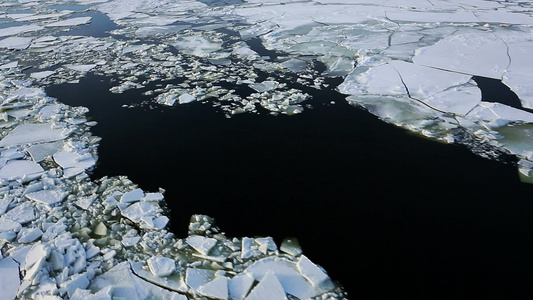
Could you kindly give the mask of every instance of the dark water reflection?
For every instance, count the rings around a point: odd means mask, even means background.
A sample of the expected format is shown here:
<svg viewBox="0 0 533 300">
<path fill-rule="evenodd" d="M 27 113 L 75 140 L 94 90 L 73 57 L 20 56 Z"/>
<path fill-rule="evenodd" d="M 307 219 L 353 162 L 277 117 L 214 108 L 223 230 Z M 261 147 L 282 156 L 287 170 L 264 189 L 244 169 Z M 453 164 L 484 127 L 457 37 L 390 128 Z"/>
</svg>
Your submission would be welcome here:
<svg viewBox="0 0 533 300">
<path fill-rule="evenodd" d="M 67 104 L 88 106 L 90 117 L 98 122 L 93 134 L 103 138 L 99 150 L 99 163 L 92 177 L 126 175 L 145 190 L 154 191 L 159 187 L 166 189 L 166 199 L 171 210 L 171 228 L 179 236 L 185 236 L 189 217 L 198 213 L 211 215 L 228 235 L 237 237 L 261 235 L 273 236 L 279 243 L 285 237 L 298 236 L 306 255 L 326 269 L 332 277 L 343 284 L 353 298 L 379 299 L 386 296 L 409 297 L 424 299 L 488 297 L 517 298 L 531 292 L 533 217 L 532 186 L 520 183 L 514 166 L 476 157 L 463 147 L 438 143 L 407 134 L 402 130 L 384 123 L 362 110 L 349 106 L 338 93 L 315 94 L 314 108 L 292 117 L 244 114 L 229 119 L 208 104 L 194 103 L 177 107 L 122 108 L 122 105 L 147 100 L 139 91 L 110 94 L 108 80 L 91 75 L 75 85 L 51 86 L 46 92 Z"/>
</svg>

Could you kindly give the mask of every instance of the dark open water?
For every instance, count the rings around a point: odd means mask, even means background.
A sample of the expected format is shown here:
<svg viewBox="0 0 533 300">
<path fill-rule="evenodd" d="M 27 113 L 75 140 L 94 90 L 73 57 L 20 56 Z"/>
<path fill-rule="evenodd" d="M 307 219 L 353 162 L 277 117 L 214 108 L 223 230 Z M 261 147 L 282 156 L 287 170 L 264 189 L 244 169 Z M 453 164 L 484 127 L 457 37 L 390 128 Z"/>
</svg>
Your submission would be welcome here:
<svg viewBox="0 0 533 300">
<path fill-rule="evenodd" d="M 108 79 L 89 75 L 78 84 L 54 86 L 47 89 L 48 94 L 69 105 L 89 107 L 89 118 L 99 122 L 92 132 L 102 138 L 97 167 L 92 177 L 126 175 L 145 190 L 156 191 L 159 186 L 166 189 L 165 197 L 170 208 L 171 230 L 181 237 L 186 236 L 188 220 L 192 214 L 206 214 L 215 218 L 222 230 L 234 237 L 262 235 L 273 236 L 279 244 L 284 237 L 298 237 L 305 253 L 314 262 L 324 267 L 331 277 L 341 282 L 352 298 L 379 299 L 390 296 L 401 298 L 434 299 L 496 298 L 515 299 L 528 298 L 533 290 L 533 186 L 520 183 L 515 166 L 477 157 L 462 146 L 442 144 L 411 135 L 400 129 L 382 122 L 365 111 L 348 105 L 340 95 L 331 91 L 317 92 L 311 102 L 315 108 L 296 116 L 242 114 L 228 119 L 209 104 L 193 103 L 176 107 L 122 108 L 123 104 L 139 103 L 148 99 L 140 90 L 131 90 L 121 94 L 110 94 Z"/>
</svg>

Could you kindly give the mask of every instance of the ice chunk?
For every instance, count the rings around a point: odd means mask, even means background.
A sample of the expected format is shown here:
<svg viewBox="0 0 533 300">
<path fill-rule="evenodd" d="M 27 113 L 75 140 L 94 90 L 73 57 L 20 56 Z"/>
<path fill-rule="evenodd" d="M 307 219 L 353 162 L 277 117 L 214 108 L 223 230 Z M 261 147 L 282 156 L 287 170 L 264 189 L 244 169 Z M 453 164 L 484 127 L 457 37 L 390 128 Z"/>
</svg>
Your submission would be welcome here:
<svg viewBox="0 0 533 300">
<path fill-rule="evenodd" d="M 25 195 L 28 199 L 35 201 L 40 202 L 49 206 L 50 207 L 54 204 L 60 202 L 69 194 L 64 191 L 60 190 L 42 190 L 35 192 L 29 193 Z"/>
<path fill-rule="evenodd" d="M 325 281 L 329 280 L 328 275 L 320 268 L 315 264 L 310 261 L 305 255 L 301 255 L 297 263 L 297 266 L 301 274 L 308 280 L 314 285 L 312 286 L 318 287 L 322 285 Z"/>
<path fill-rule="evenodd" d="M 92 167 L 97 161 L 90 155 L 81 155 L 75 152 L 72 152 L 64 150 L 53 155 L 55 162 L 65 169 L 71 168 L 82 169 L 87 169 Z"/>
<path fill-rule="evenodd" d="M 14 61 L 12 62 L 6 63 L 2 65 L 0 65 L 0 69 L 7 69 L 16 68 L 18 65 L 18 61 Z"/>
<path fill-rule="evenodd" d="M 154 256 L 156 257 L 151 257 L 147 262 L 150 270 L 154 276 L 161 277 L 165 277 L 171 274 L 175 271 L 176 267 L 176 264 L 174 260 L 170 258 L 159 256 Z"/>
<path fill-rule="evenodd" d="M 127 192 L 121 196 L 120 202 L 127 203 L 129 203 L 139 201 L 144 197 L 144 193 L 142 189 L 138 188 L 137 189 Z"/>
<path fill-rule="evenodd" d="M 43 27 L 37 25 L 32 24 L 28 25 L 24 25 L 8 27 L 4 28 L 0 28 L 0 37 L 15 35 L 22 33 L 37 31 L 38 31 L 44 28 Z"/>
<path fill-rule="evenodd" d="M 9 257 L 8 258 L 0 259 L 0 289 L 3 298 L 8 299 L 15 299 L 20 285 L 19 265 L 13 258 Z"/>
<path fill-rule="evenodd" d="M 246 298 L 246 300 L 284 300 L 288 299 L 284 290 L 280 282 L 274 273 L 274 272 L 269 270 L 266 273 L 258 284 L 254 287 L 250 293 Z"/>
<path fill-rule="evenodd" d="M 245 270 L 247 272 L 253 275 L 254 278 L 261 281 L 268 272 L 273 272 L 281 284 L 284 291 L 301 299 L 311 298 L 324 292 L 327 288 L 322 289 L 322 287 L 314 287 L 299 271 L 295 263 L 286 259 L 275 257 L 268 257 L 257 261 Z"/>
<path fill-rule="evenodd" d="M 92 18 L 90 17 L 75 17 L 77 18 L 73 18 L 46 24 L 45 23 L 45 27 L 60 27 L 73 26 L 86 24 L 90 22 Z"/>
<path fill-rule="evenodd" d="M 54 154 L 63 146 L 63 142 L 61 141 L 56 141 L 58 142 L 46 143 L 36 144 L 28 148 L 27 150 L 30 155 L 35 162 L 39 162 L 50 156 Z"/>
<path fill-rule="evenodd" d="M 187 268 L 186 273 L 186 284 L 190 287 L 194 289 L 197 289 L 202 286 L 209 282 L 214 278 L 215 272 L 215 271 L 207 269 L 189 268 Z"/>
<path fill-rule="evenodd" d="M 33 38 L 29 37 L 9 37 L 0 41 L 0 48 L 6 48 L 12 50 L 20 50 L 28 48 Z"/>
<path fill-rule="evenodd" d="M 22 228 L 18 234 L 17 237 L 17 241 L 20 243 L 30 243 L 41 237 L 43 233 L 40 228 L 36 227 L 32 228 Z"/>
<path fill-rule="evenodd" d="M 183 52 L 189 54 L 202 57 L 206 57 L 210 54 L 221 49 L 222 47 L 222 41 L 211 41 L 204 37 L 198 36 L 185 36 L 180 38 L 177 42 L 173 43 L 172 45 Z"/>
<path fill-rule="evenodd" d="M 190 245 L 192 247 L 197 251 L 203 255 L 208 255 L 209 251 L 216 245 L 217 241 L 216 239 L 197 235 L 192 235 L 186 238 L 186 243 Z"/>
<path fill-rule="evenodd" d="M 32 280 L 42 268 L 46 262 L 46 260 L 50 253 L 50 247 L 46 246 L 40 242 L 34 244 L 31 249 L 28 253 L 24 262 L 24 266 L 23 266 L 26 271 L 24 278 L 26 280 Z"/>
<path fill-rule="evenodd" d="M 165 200 L 163 194 L 159 193 L 146 193 L 146 194 L 142 200 L 145 201 L 154 201 L 156 202 Z"/>
<path fill-rule="evenodd" d="M 30 74 L 30 77 L 37 79 L 42 79 L 50 76 L 51 75 L 55 73 L 55 71 L 43 71 L 39 72 L 34 72 Z"/>
<path fill-rule="evenodd" d="M 248 273 L 243 273 L 245 274 L 238 275 L 230 279 L 228 283 L 229 295 L 231 299 L 241 300 L 247 295 L 254 282 L 254 279 L 252 275 Z"/>
<path fill-rule="evenodd" d="M 3 218 L 7 218 L 20 223 L 23 224 L 27 223 L 36 219 L 37 217 L 34 210 L 33 205 L 27 202 L 18 205 L 13 208 L 5 213 L 2 217 Z"/>
<path fill-rule="evenodd" d="M 210 298 L 219 299 L 228 299 L 228 278 L 224 276 L 217 278 L 198 288 L 198 292 L 202 295 Z"/>
<path fill-rule="evenodd" d="M 0 141 L 0 147 L 7 147 L 15 145 L 20 145 L 30 143 L 48 142 L 60 140 L 65 139 L 67 134 L 64 130 L 60 129 L 53 129 L 51 124 L 20 124 L 5 137 Z"/>
<path fill-rule="evenodd" d="M 181 95 L 180 95 L 178 99 L 179 99 L 179 104 L 184 104 L 192 102 L 196 100 L 196 97 L 192 95 L 188 94 L 183 94 Z"/>
<path fill-rule="evenodd" d="M 10 231 L 16 231 L 14 232 L 21 230 L 22 227 L 20 223 L 4 217 L 0 217 L 0 233 Z"/>
<path fill-rule="evenodd" d="M 90 282 L 89 281 L 86 274 L 82 273 L 83 274 L 74 274 L 68 281 L 61 283 L 61 287 L 66 289 L 69 296 L 73 295 L 76 290 L 79 289 L 84 289 L 88 287 Z"/>
<path fill-rule="evenodd" d="M 85 73 L 85 72 L 89 72 L 91 70 L 95 67 L 96 67 L 96 64 L 72 64 L 64 66 L 66 67 L 73 70 Z"/>
<path fill-rule="evenodd" d="M 41 174 L 44 170 L 40 165 L 32 161 L 26 160 L 13 160 L 7 162 L 0 170 L 0 178 L 13 179 L 17 178 L 32 177 L 36 177 Z"/>
</svg>

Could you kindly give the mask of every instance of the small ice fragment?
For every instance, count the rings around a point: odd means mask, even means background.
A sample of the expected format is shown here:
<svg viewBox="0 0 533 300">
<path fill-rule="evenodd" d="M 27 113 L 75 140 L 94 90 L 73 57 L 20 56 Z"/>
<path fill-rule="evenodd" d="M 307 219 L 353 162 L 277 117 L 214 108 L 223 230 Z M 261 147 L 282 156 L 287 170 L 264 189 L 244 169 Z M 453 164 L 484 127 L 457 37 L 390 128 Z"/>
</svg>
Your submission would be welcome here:
<svg viewBox="0 0 533 300">
<path fill-rule="evenodd" d="M 164 200 L 164 198 L 163 194 L 159 193 L 146 193 L 146 194 L 143 199 L 145 201 L 160 201 Z"/>
<path fill-rule="evenodd" d="M 24 266 L 23 266 L 26 271 L 24 278 L 26 280 L 32 280 L 43 267 L 50 253 L 50 248 L 46 246 L 40 242 L 33 245 L 31 249 L 28 253 L 24 262 Z"/>
<path fill-rule="evenodd" d="M 34 227 L 36 228 L 22 228 L 19 232 L 17 236 L 17 241 L 20 243 L 30 243 L 41 237 L 43 233 L 38 227 Z"/>
<path fill-rule="evenodd" d="M 101 221 L 96 227 L 94 231 L 95 234 L 101 236 L 106 236 L 107 234 L 107 227 Z"/>
<path fill-rule="evenodd" d="M 217 278 L 198 288 L 198 292 L 202 295 L 210 298 L 219 299 L 228 299 L 228 278 L 224 276 Z"/>
<path fill-rule="evenodd" d="M 243 273 L 245 274 L 235 276 L 229 280 L 228 285 L 229 291 L 229 295 L 231 299 L 241 300 L 247 295 L 254 282 L 254 279 L 252 275 L 248 273 Z"/>
<path fill-rule="evenodd" d="M 147 262 L 150 270 L 154 276 L 161 277 L 165 277 L 171 274 L 175 271 L 176 268 L 176 264 L 174 260 L 170 258 L 159 256 L 155 256 L 150 258 Z"/>
<path fill-rule="evenodd" d="M 269 270 L 257 285 L 255 286 L 246 299 L 247 300 L 284 300 L 288 299 L 284 290 L 280 282 L 276 276 L 273 271 Z"/>
<path fill-rule="evenodd" d="M 179 99 L 179 104 L 184 104 L 192 102 L 196 100 L 196 97 L 192 95 L 188 94 L 183 94 L 181 95 L 180 95 L 178 99 Z"/>
<path fill-rule="evenodd" d="M 319 267 L 315 264 L 310 261 L 305 255 L 302 255 L 296 264 L 301 274 L 308 280 L 316 287 L 320 287 L 325 281 L 329 279 L 328 275 Z"/>
<path fill-rule="evenodd" d="M 216 239 L 197 235 L 192 235 L 186 238 L 186 243 L 188 244 L 195 249 L 195 250 L 204 255 L 208 255 L 209 251 L 216 245 L 217 241 Z"/>
<path fill-rule="evenodd" d="M 127 203 L 129 203 L 139 201 L 144 197 L 144 193 L 142 189 L 138 188 L 137 189 L 130 191 L 122 195 L 120 202 Z"/>
<path fill-rule="evenodd" d="M 169 221 L 169 218 L 165 216 L 161 216 L 154 219 L 153 220 L 153 228 L 156 229 L 161 229 L 165 228 Z"/>
<path fill-rule="evenodd" d="M 282 241 L 280 248 L 281 251 L 293 256 L 297 256 L 301 254 L 302 254 L 302 250 L 298 240 L 295 238 L 287 238 Z"/>
<path fill-rule="evenodd" d="M 0 291 L 2 291 L 2 297 L 5 297 L 5 299 L 15 299 L 20 285 L 19 265 L 13 258 L 9 257 L 8 258 L 0 259 Z"/>
</svg>

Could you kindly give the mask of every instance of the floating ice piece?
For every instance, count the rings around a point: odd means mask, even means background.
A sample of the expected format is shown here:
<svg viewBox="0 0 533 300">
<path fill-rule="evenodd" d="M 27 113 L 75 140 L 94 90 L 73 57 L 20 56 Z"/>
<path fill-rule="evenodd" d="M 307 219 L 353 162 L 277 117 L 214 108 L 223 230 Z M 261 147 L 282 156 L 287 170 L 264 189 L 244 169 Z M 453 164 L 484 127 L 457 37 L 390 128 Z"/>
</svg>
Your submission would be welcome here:
<svg viewBox="0 0 533 300">
<path fill-rule="evenodd" d="M 251 88 L 261 93 L 263 92 L 270 91 L 276 89 L 279 85 L 279 83 L 275 81 L 264 81 L 260 83 L 255 83 L 249 84 L 250 88 Z"/>
<path fill-rule="evenodd" d="M 75 17 L 77 18 L 73 18 L 55 22 L 45 24 L 45 27 L 61 27 L 74 26 L 86 24 L 90 22 L 92 18 L 93 17 Z"/>
<path fill-rule="evenodd" d="M 164 199 L 164 197 L 162 193 L 146 193 L 146 194 L 142 200 L 145 201 L 153 201 L 157 202 L 165 200 Z"/>
<path fill-rule="evenodd" d="M 244 271 L 251 274 L 252 274 L 255 279 L 261 281 L 268 272 L 273 272 L 281 284 L 284 291 L 301 299 L 307 299 L 321 294 L 330 288 L 329 286 L 324 286 L 314 287 L 299 271 L 295 263 L 286 259 L 277 257 L 267 257 L 255 262 Z"/>
<path fill-rule="evenodd" d="M 9 37 L 0 41 L 0 48 L 6 48 L 12 50 L 20 50 L 28 48 L 31 43 L 33 39 L 34 38 L 28 37 Z"/>
<path fill-rule="evenodd" d="M 72 64 L 68 65 L 65 65 L 65 68 L 66 67 L 73 70 L 85 73 L 85 72 L 89 72 L 91 70 L 95 67 L 96 67 L 96 64 Z"/>
<path fill-rule="evenodd" d="M 92 167 L 97 161 L 90 155 L 81 155 L 75 152 L 72 152 L 64 150 L 54 154 L 53 157 L 56 163 L 60 165 L 64 169 L 74 168 L 84 170 Z"/>
<path fill-rule="evenodd" d="M 151 257 L 147 262 L 148 265 L 150 270 L 154 276 L 161 277 L 165 277 L 171 274 L 175 271 L 176 267 L 176 263 L 173 259 L 165 257 L 159 256 L 154 256 L 156 257 Z"/>
<path fill-rule="evenodd" d="M 61 287 L 67 290 L 69 297 L 74 294 L 77 289 L 84 289 L 88 287 L 90 283 L 85 273 L 81 273 L 83 274 L 74 274 L 68 281 L 61 283 Z"/>
<path fill-rule="evenodd" d="M 64 191 L 60 190 L 43 190 L 35 192 L 29 193 L 25 195 L 28 199 L 35 201 L 40 202 L 49 206 L 50 207 L 57 203 L 62 201 L 67 195 L 67 194 L 69 194 Z"/>
<path fill-rule="evenodd" d="M 19 265 L 12 257 L 8 257 L 0 260 L 0 290 L 2 294 L 2 297 L 5 297 L 5 299 L 15 299 L 20 285 Z"/>
<path fill-rule="evenodd" d="M 50 156 L 51 156 L 57 152 L 63 145 L 63 141 L 56 141 L 58 142 L 46 143 L 36 144 L 28 148 L 27 150 L 30 155 L 35 162 L 39 162 Z"/>
<path fill-rule="evenodd" d="M 16 68 L 18 65 L 18 61 L 12 61 L 14 62 L 5 63 L 7 64 L 0 65 L 0 69 L 7 69 Z"/>
<path fill-rule="evenodd" d="M 221 49 L 222 47 L 222 42 L 216 41 L 211 41 L 203 37 L 199 36 L 186 36 L 182 37 L 172 44 L 176 48 L 186 54 L 195 55 L 195 56 L 206 57 L 210 54 Z"/>
<path fill-rule="evenodd" d="M 18 231 L 22 228 L 20 223 L 4 217 L 0 217 L 0 233 L 8 231 Z"/>
<path fill-rule="evenodd" d="M 2 28 L 0 30 L 0 37 L 15 35 L 22 33 L 37 31 L 38 31 L 44 28 L 43 27 L 37 25 L 32 24 L 28 25 L 25 25 L 17 26 Z"/>
<path fill-rule="evenodd" d="M 186 238 L 186 243 L 188 244 L 201 254 L 204 255 L 208 255 L 209 251 L 216 245 L 217 241 L 216 239 L 197 235 L 191 235 Z"/>
<path fill-rule="evenodd" d="M 141 226 L 145 225 L 150 228 L 154 228 L 153 218 L 155 217 L 155 214 L 161 211 L 160 207 L 157 203 L 153 202 L 137 202 L 131 205 L 130 205 L 121 211 L 121 214 L 125 217 L 137 223 L 144 222 Z"/>
<path fill-rule="evenodd" d="M 31 249 L 28 253 L 24 262 L 23 268 L 27 271 L 26 272 L 23 280 L 33 280 L 37 274 L 42 268 L 46 262 L 46 260 L 50 253 L 50 248 L 39 241 L 38 243 L 34 244 Z"/>
<path fill-rule="evenodd" d="M 202 295 L 210 298 L 219 299 L 228 299 L 228 277 L 222 276 L 217 278 L 198 288 L 198 292 Z"/>
<path fill-rule="evenodd" d="M 60 140 L 66 138 L 66 134 L 64 130 L 60 129 L 53 129 L 51 124 L 44 123 L 46 124 L 20 124 L 5 137 L 0 141 L 0 147 L 7 147 L 15 145 L 20 145 L 29 143 L 33 143 L 48 142 Z"/>
<path fill-rule="evenodd" d="M 131 191 L 124 193 L 121 197 L 120 202 L 127 203 L 135 202 L 139 201 L 145 196 L 143 190 L 139 188 L 138 188 Z"/>
<path fill-rule="evenodd" d="M 179 104 L 184 104 L 192 102 L 196 100 L 196 97 L 192 95 L 188 94 L 183 94 L 181 95 L 180 95 L 178 99 L 179 99 Z"/>
<path fill-rule="evenodd" d="M 312 283 L 313 286 L 318 287 L 323 286 L 326 281 L 329 280 L 329 276 L 319 267 L 315 264 L 310 261 L 305 255 L 301 255 L 298 260 L 297 264 L 296 264 L 300 272 L 308 281 Z"/>
<path fill-rule="evenodd" d="M 36 227 L 32 228 L 22 228 L 19 232 L 17 236 L 17 241 L 20 243 L 30 243 L 41 237 L 43 233 L 40 228 Z"/>
<path fill-rule="evenodd" d="M 207 269 L 189 268 L 187 268 L 186 273 L 186 284 L 190 287 L 196 290 L 197 289 L 214 279 L 215 273 L 215 271 Z"/>
<path fill-rule="evenodd" d="M 231 299 L 241 300 L 247 295 L 255 280 L 252 275 L 248 273 L 243 273 L 245 274 L 238 275 L 234 277 L 229 280 L 228 285 L 229 295 Z"/>
<path fill-rule="evenodd" d="M 0 178 L 10 179 L 23 178 L 21 179 L 28 178 L 35 178 L 44 172 L 44 169 L 38 164 L 32 161 L 28 160 L 11 160 L 6 163 L 0 170 Z"/>
<path fill-rule="evenodd" d="M 42 79 L 50 76 L 56 72 L 54 71 L 43 71 L 39 72 L 35 72 L 30 74 L 30 77 L 33 78 L 38 79 Z"/>
<path fill-rule="evenodd" d="M 273 271 L 269 270 L 265 274 L 258 284 L 254 287 L 250 293 L 246 298 L 246 300 L 284 300 L 288 299 L 285 292 L 283 287 Z"/>
</svg>

